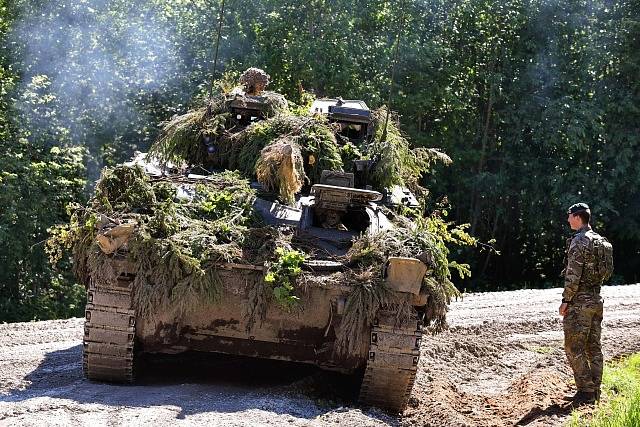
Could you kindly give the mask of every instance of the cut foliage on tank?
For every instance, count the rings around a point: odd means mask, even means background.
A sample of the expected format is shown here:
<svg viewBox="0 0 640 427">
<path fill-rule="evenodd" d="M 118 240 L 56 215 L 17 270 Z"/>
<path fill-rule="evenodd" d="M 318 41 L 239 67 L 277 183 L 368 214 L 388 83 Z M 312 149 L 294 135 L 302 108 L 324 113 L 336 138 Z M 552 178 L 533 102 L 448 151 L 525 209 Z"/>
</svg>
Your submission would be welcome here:
<svg viewBox="0 0 640 427">
<path fill-rule="evenodd" d="M 207 104 L 176 117 L 165 124 L 160 139 L 150 148 L 150 158 L 177 166 L 202 166 L 210 170 L 218 169 L 239 170 L 248 177 L 255 178 L 269 191 L 279 196 L 280 201 L 290 204 L 303 186 L 320 183 L 322 170 L 335 170 L 353 173 L 357 185 L 363 188 L 367 186 L 391 192 L 397 187 L 407 187 L 418 195 L 426 191 L 420 184 L 421 175 L 430 170 L 435 162 L 449 164 L 452 160 L 438 149 L 412 148 L 406 138 L 399 130 L 397 118 L 386 121 L 386 107 L 371 111 L 361 100 L 319 99 L 313 102 L 306 116 L 293 115 L 289 110 L 285 98 L 275 92 L 246 92 L 237 87 L 232 93 L 218 95 L 209 100 Z M 241 86 L 246 90 L 263 70 L 248 69 Z M 247 116 L 248 107 L 256 109 Z M 294 167 L 283 165 L 281 163 L 293 163 Z M 266 147 L 277 142 L 277 147 Z M 383 132 L 388 138 L 382 140 Z"/>
<path fill-rule="evenodd" d="M 364 372 L 360 401 L 400 412 L 408 401 L 417 368 L 421 333 L 446 329 L 446 311 L 451 298 L 459 294 L 450 280 L 452 267 L 467 275 L 467 267 L 449 261 L 448 243 L 476 244 L 462 227 L 452 227 L 437 211 L 425 217 L 407 200 L 424 200 L 426 190 L 419 191 L 415 198 L 410 189 L 420 190 L 419 179 L 435 160 L 450 161 L 437 150 L 413 149 L 392 122 L 385 141 L 377 140 L 383 110 L 371 112 L 363 101 L 324 100 L 330 115 L 319 109 L 304 116 L 289 114 L 284 98 L 263 92 L 269 77 L 262 70 L 250 69 L 241 78 L 243 89 L 214 99 L 208 104 L 169 121 L 149 154 L 139 154 L 129 163 L 104 169 L 87 206 L 74 205 L 71 224 L 53 228 L 47 248 L 54 263 L 65 249 L 72 250 L 75 275 L 87 287 L 87 299 L 84 367 L 89 379 L 133 382 L 138 353 L 172 353 L 192 350 L 289 360 L 347 373 Z M 264 108 L 266 100 L 279 100 Z"/>
</svg>

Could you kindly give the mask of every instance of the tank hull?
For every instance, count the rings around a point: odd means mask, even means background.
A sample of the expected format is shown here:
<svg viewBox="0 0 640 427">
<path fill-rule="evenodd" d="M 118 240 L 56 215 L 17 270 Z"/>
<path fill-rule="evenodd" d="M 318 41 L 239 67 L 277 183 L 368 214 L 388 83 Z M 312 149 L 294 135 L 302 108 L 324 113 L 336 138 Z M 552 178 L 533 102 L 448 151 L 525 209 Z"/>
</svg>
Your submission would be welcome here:
<svg viewBox="0 0 640 427">
<path fill-rule="evenodd" d="M 212 352 L 312 364 L 321 368 L 348 373 L 363 372 L 359 401 L 364 405 L 374 405 L 395 412 L 401 412 L 408 402 L 415 379 L 420 352 L 421 325 L 417 317 L 402 326 L 396 324 L 396 313 L 379 311 L 370 325 L 364 325 L 364 352 L 357 354 L 336 352 L 336 331 L 339 327 L 351 287 L 324 281 L 310 280 L 301 287 L 300 305 L 294 310 L 287 311 L 273 303 L 267 305 L 263 315 L 253 321 L 246 314 L 251 289 L 263 282 L 263 272 L 260 266 L 238 265 L 221 269 L 218 274 L 223 287 L 221 300 L 211 303 L 202 302 L 190 308 L 157 309 L 143 316 L 136 310 L 135 267 L 124 258 L 113 257 L 112 261 L 121 275 L 111 283 L 99 283 L 90 279 L 88 287 L 84 342 L 83 365 L 85 376 L 92 380 L 126 383 L 135 381 L 135 362 L 139 353 L 178 353 L 188 351 Z"/>
<path fill-rule="evenodd" d="M 219 272 L 223 288 L 222 298 L 214 304 L 201 305 L 181 314 L 177 309 L 157 312 L 138 320 L 136 330 L 139 351 L 154 353 L 176 353 L 190 350 L 213 352 L 307 363 L 348 373 L 366 364 L 366 357 L 350 357 L 340 356 L 334 351 L 335 331 L 341 317 L 338 313 L 341 299 L 346 298 L 350 288 L 346 286 L 308 286 L 301 297 L 300 306 L 288 312 L 273 303 L 268 306 L 263 320 L 257 319 L 252 326 L 245 314 L 250 290 L 262 277 L 262 271 L 243 271 L 239 269 Z"/>
</svg>

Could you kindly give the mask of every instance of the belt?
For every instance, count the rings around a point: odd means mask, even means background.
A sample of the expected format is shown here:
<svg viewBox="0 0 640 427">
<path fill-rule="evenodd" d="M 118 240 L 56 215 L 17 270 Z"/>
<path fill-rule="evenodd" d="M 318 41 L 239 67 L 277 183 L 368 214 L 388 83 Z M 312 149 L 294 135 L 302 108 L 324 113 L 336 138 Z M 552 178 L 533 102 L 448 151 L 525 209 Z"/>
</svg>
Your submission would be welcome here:
<svg viewBox="0 0 640 427">
<path fill-rule="evenodd" d="M 601 286 L 598 286 L 587 289 L 579 287 L 576 293 L 579 294 L 579 293 L 592 295 L 596 296 L 600 296 L 601 288 Z"/>
</svg>

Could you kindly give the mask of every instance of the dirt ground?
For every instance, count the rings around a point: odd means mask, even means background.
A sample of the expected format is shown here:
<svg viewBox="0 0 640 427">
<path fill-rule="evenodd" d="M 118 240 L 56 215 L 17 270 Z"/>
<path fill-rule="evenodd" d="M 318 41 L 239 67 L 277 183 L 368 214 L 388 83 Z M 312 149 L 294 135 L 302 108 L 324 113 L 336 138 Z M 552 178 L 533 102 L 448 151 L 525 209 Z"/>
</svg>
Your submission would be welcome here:
<svg viewBox="0 0 640 427">
<path fill-rule="evenodd" d="M 82 378 L 81 365 L 83 319 L 0 325 L 0 425 L 77 425 L 166 424 L 237 426 L 289 425 L 294 426 L 362 426 L 366 425 L 423 426 L 560 426 L 570 413 L 561 397 L 571 390 L 571 377 L 563 354 L 561 324 L 556 312 L 560 299 L 560 289 L 471 294 L 452 304 L 449 319 L 451 328 L 447 333 L 423 338 L 420 368 L 409 407 L 402 416 L 392 416 L 373 408 L 361 408 L 354 402 L 358 387 L 353 378 L 320 371 L 315 368 L 281 362 L 198 354 L 146 358 L 138 383 L 132 386 L 92 383 Z M 640 289 L 639 285 L 604 288 L 605 310 L 603 344 L 606 359 L 640 351 Z"/>
</svg>

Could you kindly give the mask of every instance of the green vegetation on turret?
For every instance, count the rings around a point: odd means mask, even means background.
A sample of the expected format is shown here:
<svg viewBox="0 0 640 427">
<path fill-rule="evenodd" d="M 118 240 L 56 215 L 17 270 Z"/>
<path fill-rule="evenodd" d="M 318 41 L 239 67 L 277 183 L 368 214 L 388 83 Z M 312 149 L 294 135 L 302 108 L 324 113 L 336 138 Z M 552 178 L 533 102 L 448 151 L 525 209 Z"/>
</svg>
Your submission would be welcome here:
<svg viewBox="0 0 640 427">
<path fill-rule="evenodd" d="M 221 96 L 210 103 L 210 108 L 204 107 L 192 110 L 165 123 L 162 134 L 150 149 L 149 156 L 163 164 L 212 166 L 219 169 L 238 170 L 248 177 L 254 177 L 270 191 L 278 193 L 283 202 L 289 202 L 305 183 L 318 183 L 322 170 L 343 170 L 342 160 L 335 136 L 335 129 L 321 116 L 304 117 L 290 114 L 284 109 L 279 97 L 272 93 L 265 93 L 264 99 L 275 100 L 265 120 L 252 123 L 245 127 L 238 125 L 230 116 L 229 102 L 234 98 Z M 204 142 L 207 138 L 215 149 L 214 153 L 207 153 Z M 290 164 L 283 167 L 283 162 Z"/>
<path fill-rule="evenodd" d="M 52 256 L 64 249 L 72 249 L 75 274 L 80 282 L 87 283 L 89 279 L 108 282 L 113 280 L 121 273 L 113 270 L 108 260 L 124 253 L 136 267 L 136 306 L 143 317 L 153 307 L 175 306 L 184 311 L 193 304 L 215 301 L 220 293 L 220 284 L 216 274 L 217 266 L 222 263 L 243 262 L 261 264 L 274 257 L 276 245 L 282 235 L 274 229 L 263 226 L 253 212 L 254 193 L 247 181 L 234 172 L 225 172 L 209 176 L 206 180 L 190 180 L 183 177 L 150 179 L 139 166 L 123 166 L 105 168 L 97 184 L 95 195 L 84 208 L 76 204 L 70 225 L 57 228 L 48 243 Z M 112 253 L 104 253 L 96 239 L 98 235 L 108 235 L 110 230 L 130 224 L 134 230 L 124 245 Z"/>
<path fill-rule="evenodd" d="M 282 202 L 290 204 L 304 185 L 319 183 L 322 170 L 353 171 L 353 160 L 374 160 L 370 178 L 373 187 L 380 190 L 396 185 L 407 186 L 417 194 L 426 194 L 420 183 L 422 175 L 431 170 L 435 162 L 450 163 L 452 159 L 437 149 L 411 148 L 409 141 L 399 130 L 396 118 L 393 114 L 387 125 L 386 138 L 384 130 L 387 111 L 385 107 L 371 112 L 375 134 L 372 141 L 364 141 L 357 145 L 339 136 L 340 125 L 329 123 L 323 115 L 297 115 L 288 110 L 286 101 L 280 102 L 281 95 L 266 91 L 262 96 L 270 105 L 265 120 L 253 122 L 246 126 L 240 124 L 232 117 L 230 104 L 235 95 L 219 95 L 206 106 L 194 109 L 165 123 L 162 133 L 150 150 L 150 158 L 154 158 L 165 164 L 200 166 L 217 169 L 238 170 L 247 177 L 257 179 L 267 191 L 277 194 Z"/>
<path fill-rule="evenodd" d="M 401 132 L 398 125 L 399 121 L 394 114 L 390 114 L 385 135 L 385 125 L 387 113 L 387 107 L 382 107 L 372 112 L 375 133 L 372 147 L 361 148 L 362 152 L 367 154 L 367 158 L 377 159 L 371 175 L 373 188 L 387 188 L 397 185 L 406 186 L 419 195 L 425 191 L 420 184 L 420 177 L 430 170 L 437 161 L 447 165 L 453 162 L 446 154 L 437 149 L 431 148 L 411 148 L 409 141 Z"/>
<path fill-rule="evenodd" d="M 321 116 L 310 117 L 281 114 L 269 119 L 252 124 L 245 129 L 229 137 L 220 139 L 219 151 L 225 155 L 220 164 L 230 169 L 238 169 L 248 176 L 257 176 L 259 182 L 269 190 L 280 194 L 282 202 L 290 202 L 303 185 L 309 183 L 318 183 L 322 170 L 343 170 L 343 165 L 333 127 Z M 281 167 L 285 161 L 292 163 L 295 176 L 291 172 L 291 167 Z"/>
<path fill-rule="evenodd" d="M 204 138 L 219 139 L 238 129 L 238 125 L 231 120 L 230 109 L 230 104 L 234 99 L 245 103 L 246 97 L 241 94 L 223 94 L 215 97 L 204 105 L 195 108 L 182 115 L 178 115 L 163 124 L 162 132 L 158 139 L 151 147 L 149 151 L 150 156 L 165 164 L 170 163 L 177 165 L 201 165 L 206 163 L 207 153 L 203 146 Z M 283 96 L 274 92 L 264 92 L 260 95 L 265 107 L 264 113 L 267 118 L 272 117 L 287 111 L 288 105 Z"/>
</svg>

